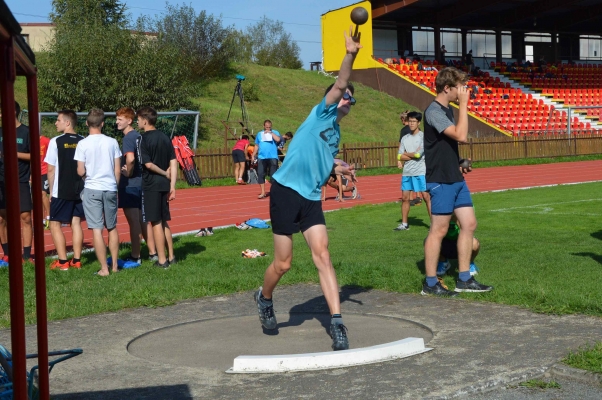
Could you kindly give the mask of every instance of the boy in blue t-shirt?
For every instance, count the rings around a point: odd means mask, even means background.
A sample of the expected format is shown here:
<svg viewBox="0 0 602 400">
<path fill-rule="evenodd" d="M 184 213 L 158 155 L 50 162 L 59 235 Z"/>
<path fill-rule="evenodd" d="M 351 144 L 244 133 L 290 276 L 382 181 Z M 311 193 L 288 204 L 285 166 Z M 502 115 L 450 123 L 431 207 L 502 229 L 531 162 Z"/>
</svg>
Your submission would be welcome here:
<svg viewBox="0 0 602 400">
<path fill-rule="evenodd" d="M 309 246 L 320 277 L 321 286 L 332 316 L 329 332 L 333 341 L 332 350 L 344 350 L 349 348 L 346 328 L 341 317 L 339 292 L 336 276 L 328 250 L 328 237 L 321 202 L 321 188 L 326 182 L 333 170 L 338 173 L 349 173 L 350 167 L 335 166 L 334 157 L 338 152 L 340 137 L 339 123 L 349 112 L 355 101 L 353 97 L 354 88 L 349 82 L 353 63 L 361 46 L 358 37 L 353 37 L 351 26 L 348 37 L 345 32 L 345 44 L 346 52 L 336 82 L 328 87 L 320 104 L 314 107 L 308 117 L 298 129 L 288 149 L 285 160 L 279 170 L 273 175 L 270 196 L 270 214 L 274 239 L 274 260 L 267 269 L 264 276 L 264 282 L 254 296 L 258 309 L 260 322 L 265 329 L 276 329 L 276 320 L 273 308 L 272 293 L 282 276 L 290 269 L 293 255 L 293 246 L 292 235 L 301 231 Z"/>
</svg>

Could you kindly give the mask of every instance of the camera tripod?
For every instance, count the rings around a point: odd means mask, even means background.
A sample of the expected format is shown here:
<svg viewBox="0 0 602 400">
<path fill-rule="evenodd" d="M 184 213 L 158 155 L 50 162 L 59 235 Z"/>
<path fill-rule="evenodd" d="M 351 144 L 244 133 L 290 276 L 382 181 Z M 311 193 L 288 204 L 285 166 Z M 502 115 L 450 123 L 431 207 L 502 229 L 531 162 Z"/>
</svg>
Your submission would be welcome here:
<svg viewBox="0 0 602 400">
<path fill-rule="evenodd" d="M 243 131 L 246 131 L 246 133 L 250 133 L 248 127 L 249 123 L 248 116 L 244 100 L 244 96 L 243 92 L 242 83 L 245 79 L 245 77 L 241 75 L 237 75 L 237 84 L 234 90 L 233 96 L 231 102 L 230 107 L 226 121 L 226 124 L 229 120 L 229 119 L 235 99 L 238 95 L 240 101 L 241 113 L 242 120 L 240 121 Z"/>
</svg>

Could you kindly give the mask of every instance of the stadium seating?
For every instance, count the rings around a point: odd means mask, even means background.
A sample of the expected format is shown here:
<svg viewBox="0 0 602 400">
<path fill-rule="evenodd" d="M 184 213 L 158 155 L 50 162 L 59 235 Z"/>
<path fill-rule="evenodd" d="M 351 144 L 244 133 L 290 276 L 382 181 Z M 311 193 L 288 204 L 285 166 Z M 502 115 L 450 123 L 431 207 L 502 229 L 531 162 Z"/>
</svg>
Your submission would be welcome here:
<svg viewBox="0 0 602 400">
<path fill-rule="evenodd" d="M 516 87 L 508 82 L 501 82 L 498 77 L 494 78 L 487 72 L 481 72 L 481 76 L 472 76 L 468 84 L 471 89 L 471 97 L 468 111 L 513 136 L 540 134 L 563 134 L 567 132 L 567 112 L 558 110 L 547 104 L 541 99 L 534 99 L 532 95 L 524 93 L 520 87 Z M 504 62 L 491 62 L 490 67 L 508 76 L 518 85 L 530 86 L 543 92 L 542 94 L 564 103 L 578 106 L 599 105 L 602 94 L 602 68 L 591 66 L 572 67 L 560 66 L 549 67 L 547 74 L 535 73 L 524 68 L 509 67 Z M 381 58 L 377 60 L 403 77 L 423 86 L 435 94 L 435 80 L 439 69 L 443 67 L 438 65 L 436 61 L 411 62 L 386 64 Z M 571 123 L 572 134 L 581 134 L 602 133 L 592 127 L 590 123 L 582 123 L 574 116 Z M 589 110 L 587 114 L 593 119 L 602 116 L 602 110 Z M 423 70 L 432 66 L 437 70 Z"/>
</svg>

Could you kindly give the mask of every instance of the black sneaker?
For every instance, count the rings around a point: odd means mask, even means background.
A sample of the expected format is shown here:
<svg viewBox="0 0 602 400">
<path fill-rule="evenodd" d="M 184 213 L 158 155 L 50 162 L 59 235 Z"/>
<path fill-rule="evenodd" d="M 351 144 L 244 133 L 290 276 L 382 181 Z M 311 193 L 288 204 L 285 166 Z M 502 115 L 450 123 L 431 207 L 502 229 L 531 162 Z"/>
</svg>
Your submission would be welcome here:
<svg viewBox="0 0 602 400">
<path fill-rule="evenodd" d="M 349 348 L 349 344 L 347 336 L 347 329 L 345 325 L 341 324 L 337 324 L 331 323 L 329 332 L 331 337 L 333 341 L 332 346 L 333 351 L 346 350 Z"/>
<path fill-rule="evenodd" d="M 162 264 L 157 260 L 158 261 L 155 261 L 153 265 L 157 267 L 165 269 L 169 268 L 170 265 L 168 261 Z"/>
<path fill-rule="evenodd" d="M 494 289 L 492 288 L 494 287 L 481 284 L 472 277 L 468 281 L 464 282 L 460 280 L 457 281 L 456 284 L 455 292 L 488 292 Z"/>
<path fill-rule="evenodd" d="M 265 329 L 270 330 L 276 329 L 277 323 L 273 308 L 273 304 L 272 302 L 268 305 L 261 301 L 260 298 L 262 287 L 260 287 L 254 294 L 254 299 L 256 303 L 258 309 L 259 319 L 262 325 Z"/>
<path fill-rule="evenodd" d="M 174 257 L 174 258 L 170 260 L 168 260 L 168 264 L 170 265 L 174 265 L 177 264 L 177 260 L 175 256 Z"/>
<path fill-rule="evenodd" d="M 456 292 L 447 290 L 441 283 L 442 282 L 437 282 L 434 286 L 430 287 L 424 281 L 422 290 L 420 295 L 433 295 L 447 297 L 454 297 L 458 295 Z"/>
</svg>

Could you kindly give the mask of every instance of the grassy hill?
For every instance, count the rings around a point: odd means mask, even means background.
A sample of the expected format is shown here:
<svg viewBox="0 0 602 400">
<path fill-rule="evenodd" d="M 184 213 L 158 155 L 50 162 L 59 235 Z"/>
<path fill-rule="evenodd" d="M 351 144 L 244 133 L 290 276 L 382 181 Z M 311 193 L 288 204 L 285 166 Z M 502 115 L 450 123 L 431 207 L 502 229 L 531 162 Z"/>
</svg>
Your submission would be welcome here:
<svg viewBox="0 0 602 400">
<path fill-rule="evenodd" d="M 295 132 L 314 106 L 320 101 L 327 86 L 334 82 L 334 78 L 329 77 L 310 71 L 264 67 L 252 64 L 232 66 L 231 79 L 215 80 L 203 86 L 198 96 L 192 100 L 195 110 L 201 111 L 201 121 L 199 129 L 199 147 L 204 148 L 222 147 L 224 142 L 224 127 L 221 121 L 226 119 L 236 84 L 235 74 L 241 74 L 247 77 L 242 86 L 246 97 L 254 91 L 259 100 L 247 101 L 246 105 L 251 127 L 255 132 L 261 130 L 265 119 L 272 119 L 274 128 L 283 134 L 288 131 Z M 349 116 L 344 119 L 341 125 L 342 143 L 373 142 L 393 141 L 398 140 L 400 127 L 399 114 L 402 110 L 415 109 L 400 100 L 360 84 L 355 84 L 355 95 L 357 102 Z M 24 78 L 19 77 L 16 84 L 16 98 L 25 109 L 26 105 L 26 90 Z M 235 124 L 241 117 L 240 103 L 236 97 L 229 120 Z"/>
<path fill-rule="evenodd" d="M 246 102 L 251 127 L 256 132 L 261 129 L 264 119 L 272 119 L 274 128 L 282 133 L 289 131 L 295 132 L 314 106 L 320 101 L 327 86 L 334 82 L 334 79 L 311 71 L 292 70 L 248 64 L 235 66 L 232 79 L 213 82 L 206 86 L 195 102 L 202 114 L 202 130 L 199 134 L 201 146 L 223 145 L 224 129 L 221 121 L 226 119 L 236 84 L 235 73 L 242 74 L 247 78 L 243 83 L 243 92 L 252 84 L 254 92 L 259 90 L 259 100 Z M 372 142 L 393 141 L 398 140 L 400 127 L 399 114 L 402 110 L 414 108 L 399 100 L 360 84 L 355 84 L 355 96 L 357 102 L 352 111 L 341 123 L 342 143 Z M 230 121 L 238 121 L 242 115 L 237 97 L 231 111 Z"/>
</svg>

